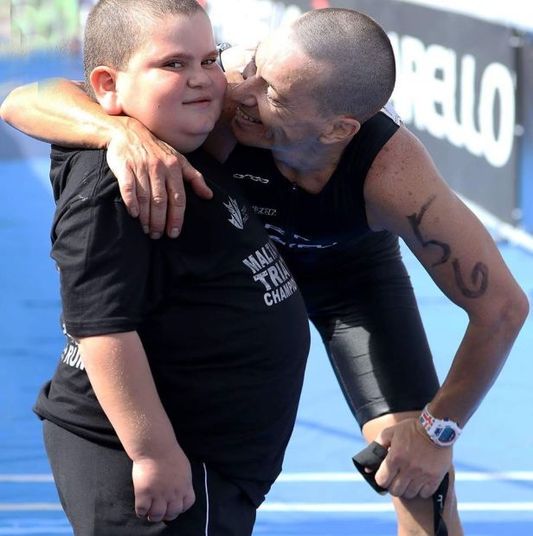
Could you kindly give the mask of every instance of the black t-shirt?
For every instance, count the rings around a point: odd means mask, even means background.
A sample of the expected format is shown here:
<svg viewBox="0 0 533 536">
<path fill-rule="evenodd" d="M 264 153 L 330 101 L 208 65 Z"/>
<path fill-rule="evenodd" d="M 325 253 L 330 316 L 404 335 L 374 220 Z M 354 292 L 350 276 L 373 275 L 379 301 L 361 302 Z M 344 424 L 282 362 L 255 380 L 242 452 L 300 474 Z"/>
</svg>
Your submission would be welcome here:
<svg viewBox="0 0 533 536">
<path fill-rule="evenodd" d="M 251 213 L 234 180 L 224 175 L 219 164 L 200 151 L 188 155 L 192 164 L 203 173 L 214 194 L 213 200 L 202 200 L 188 189 L 186 217 L 180 238 L 172 240 L 165 237 L 155 241 L 144 235 L 138 221 L 127 214 L 115 180 L 106 163 L 105 150 L 71 150 L 53 147 L 51 175 L 57 205 L 52 232 L 52 255 L 60 271 L 64 326 L 69 340 L 52 380 L 41 391 L 35 407 L 37 414 L 79 435 L 102 444 L 119 446 L 118 439 L 95 397 L 73 338 L 137 330 L 141 338 L 160 397 L 180 443 L 190 458 L 215 465 L 219 471 L 242 483 L 257 503 L 281 469 L 283 453 L 293 427 L 309 345 L 308 323 L 303 302 L 289 270 L 266 234 L 261 222 Z"/>
</svg>

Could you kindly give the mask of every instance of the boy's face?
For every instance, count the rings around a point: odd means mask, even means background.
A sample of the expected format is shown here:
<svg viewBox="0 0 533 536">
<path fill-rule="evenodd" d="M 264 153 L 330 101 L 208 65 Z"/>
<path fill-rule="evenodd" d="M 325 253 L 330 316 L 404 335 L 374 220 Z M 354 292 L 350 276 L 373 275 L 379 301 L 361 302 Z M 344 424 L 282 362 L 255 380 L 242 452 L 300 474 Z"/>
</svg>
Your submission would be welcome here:
<svg viewBox="0 0 533 536">
<path fill-rule="evenodd" d="M 189 17 L 184 15 L 168 16 L 155 22 L 146 22 L 147 38 L 142 46 L 133 54 L 125 71 L 117 71 L 116 90 L 123 113 L 140 121 L 152 131 L 156 136 L 182 152 L 193 150 L 202 144 L 220 115 L 226 83 L 225 76 L 216 62 L 217 57 L 211 24 L 207 16 L 201 12 Z"/>
</svg>

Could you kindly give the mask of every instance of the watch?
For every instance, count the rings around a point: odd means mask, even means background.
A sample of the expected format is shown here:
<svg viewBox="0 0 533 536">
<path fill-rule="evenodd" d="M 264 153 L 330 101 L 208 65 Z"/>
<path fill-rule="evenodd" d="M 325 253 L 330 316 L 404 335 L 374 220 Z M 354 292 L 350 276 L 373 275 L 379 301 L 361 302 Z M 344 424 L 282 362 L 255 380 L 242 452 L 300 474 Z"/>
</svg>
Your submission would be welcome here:
<svg viewBox="0 0 533 536">
<path fill-rule="evenodd" d="M 223 71 L 225 72 L 225 70 L 222 61 L 222 52 L 232 47 L 232 45 L 231 44 L 227 42 L 223 42 L 216 45 L 216 50 L 218 54 L 217 62 Z"/>
<path fill-rule="evenodd" d="M 439 419 L 430 414 L 427 404 L 419 417 L 419 422 L 422 426 L 430 439 L 433 443 L 441 447 L 447 447 L 453 445 L 460 435 L 462 430 L 456 422 L 448 419 Z"/>
</svg>

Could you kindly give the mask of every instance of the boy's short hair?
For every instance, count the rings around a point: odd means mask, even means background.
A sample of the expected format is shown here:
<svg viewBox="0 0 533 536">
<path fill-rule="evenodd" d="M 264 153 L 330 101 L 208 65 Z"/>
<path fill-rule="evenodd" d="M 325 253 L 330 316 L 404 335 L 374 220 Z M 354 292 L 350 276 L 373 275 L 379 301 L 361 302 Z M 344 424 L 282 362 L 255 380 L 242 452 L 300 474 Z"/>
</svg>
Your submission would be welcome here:
<svg viewBox="0 0 533 536">
<path fill-rule="evenodd" d="M 125 69 L 131 57 L 145 41 L 146 37 L 144 26 L 147 22 L 153 22 L 170 15 L 180 15 L 191 16 L 199 12 L 205 12 L 201 5 L 195 0 L 99 0 L 90 13 L 86 22 L 83 53 L 84 59 L 84 69 L 86 90 L 94 97 L 89 80 L 90 75 L 94 68 L 103 65 L 117 69 Z"/>
</svg>

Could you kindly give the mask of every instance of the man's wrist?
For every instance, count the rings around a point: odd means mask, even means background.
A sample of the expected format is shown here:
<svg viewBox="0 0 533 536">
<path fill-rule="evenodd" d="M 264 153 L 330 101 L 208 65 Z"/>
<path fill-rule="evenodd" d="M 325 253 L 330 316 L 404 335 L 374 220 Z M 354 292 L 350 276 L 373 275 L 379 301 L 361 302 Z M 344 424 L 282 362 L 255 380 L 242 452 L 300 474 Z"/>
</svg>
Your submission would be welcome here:
<svg viewBox="0 0 533 536">
<path fill-rule="evenodd" d="M 462 433 L 462 430 L 458 424 L 450 419 L 439 419 L 432 415 L 427 404 L 418 418 L 418 423 L 432 443 L 440 447 L 449 447 L 453 445 Z"/>
<path fill-rule="evenodd" d="M 108 116 L 109 120 L 106 124 L 104 130 L 101 135 L 103 140 L 105 140 L 105 148 L 108 148 L 113 139 L 118 136 L 123 137 L 127 137 L 128 132 L 135 129 L 137 120 L 127 116 Z"/>
</svg>

